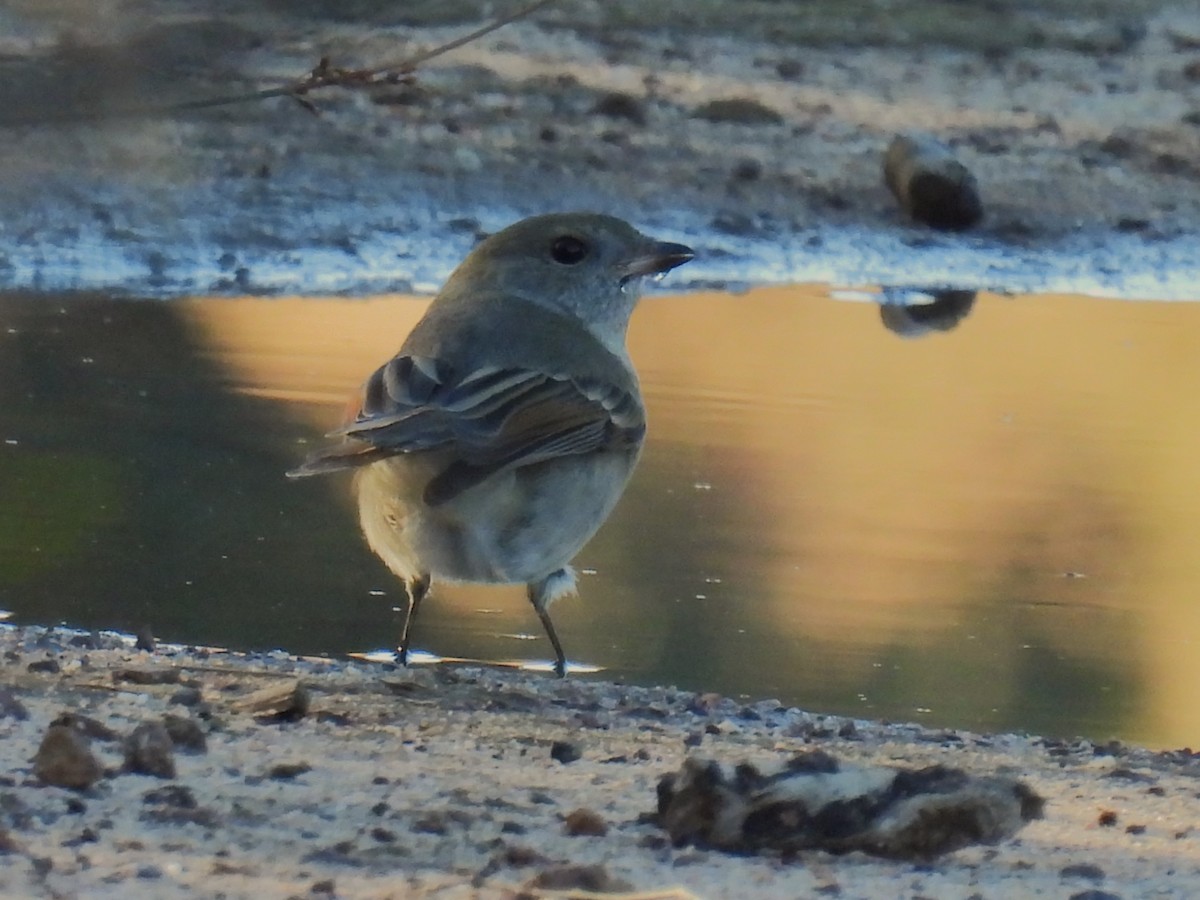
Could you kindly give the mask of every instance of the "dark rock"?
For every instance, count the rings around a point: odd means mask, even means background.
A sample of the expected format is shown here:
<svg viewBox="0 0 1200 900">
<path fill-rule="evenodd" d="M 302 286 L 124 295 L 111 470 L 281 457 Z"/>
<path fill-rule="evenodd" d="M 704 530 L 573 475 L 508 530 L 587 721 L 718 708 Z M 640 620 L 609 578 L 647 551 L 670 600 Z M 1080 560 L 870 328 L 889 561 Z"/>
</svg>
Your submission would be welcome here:
<svg viewBox="0 0 1200 900">
<path fill-rule="evenodd" d="M 749 98 L 723 98 L 706 103 L 695 109 L 692 115 L 696 118 L 715 123 L 728 123 L 746 125 L 778 124 L 785 121 L 780 113 L 756 100 Z"/>
<path fill-rule="evenodd" d="M 1070 895 L 1068 900 L 1123 900 L 1122 896 L 1111 892 L 1098 889 L 1089 889 L 1077 892 Z"/>
<path fill-rule="evenodd" d="M 31 673 L 42 674 L 56 674 L 61 672 L 61 667 L 57 659 L 51 657 L 39 660 L 35 660 L 27 665 L 27 671 Z"/>
<path fill-rule="evenodd" d="M 91 751 L 88 737 L 80 730 L 67 725 L 55 724 L 49 727 L 39 746 L 34 761 L 34 770 L 37 777 L 46 784 L 80 790 L 88 788 L 102 776 L 103 770 L 100 763 Z"/>
<path fill-rule="evenodd" d="M 1116 812 L 1112 810 L 1102 810 L 1098 817 L 1098 825 L 1102 827 L 1115 827 L 1118 822 L 1118 816 Z"/>
<path fill-rule="evenodd" d="M 173 741 L 165 726 L 160 721 L 146 721 L 139 724 L 124 740 L 124 770 L 129 772 L 163 778 L 174 778 L 176 774 Z"/>
</svg>

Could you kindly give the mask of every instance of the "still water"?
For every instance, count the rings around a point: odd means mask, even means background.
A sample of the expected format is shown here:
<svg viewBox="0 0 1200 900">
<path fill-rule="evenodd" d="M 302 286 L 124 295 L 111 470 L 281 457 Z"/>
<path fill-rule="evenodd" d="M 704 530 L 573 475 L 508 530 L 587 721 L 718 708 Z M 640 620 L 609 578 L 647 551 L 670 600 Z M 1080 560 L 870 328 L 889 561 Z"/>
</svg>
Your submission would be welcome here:
<svg viewBox="0 0 1200 900">
<path fill-rule="evenodd" d="M 1130 739 L 1165 746 L 1200 745 L 1200 406 L 1199 304 L 1111 301 L 1065 296 L 980 296 L 950 317 L 958 326 L 919 338 L 897 336 L 895 311 L 815 286 L 647 299 L 636 314 L 629 342 L 647 394 L 651 426 L 643 462 L 615 515 L 579 558 L 582 597 L 556 603 L 554 618 L 571 660 L 603 666 L 607 676 L 778 699 L 816 710 L 969 728 Z M 283 475 L 338 418 L 345 396 L 395 349 L 425 307 L 421 299 L 205 299 L 171 302 L 9 295 L 0 297 L 0 603 L 18 621 L 138 629 L 179 642 L 338 655 L 392 646 L 400 588 L 359 537 L 344 478 L 287 481 Z M 447 655 L 492 659 L 544 658 L 550 654 L 521 589 L 456 587 L 438 589 L 422 611 L 413 645 Z"/>
</svg>

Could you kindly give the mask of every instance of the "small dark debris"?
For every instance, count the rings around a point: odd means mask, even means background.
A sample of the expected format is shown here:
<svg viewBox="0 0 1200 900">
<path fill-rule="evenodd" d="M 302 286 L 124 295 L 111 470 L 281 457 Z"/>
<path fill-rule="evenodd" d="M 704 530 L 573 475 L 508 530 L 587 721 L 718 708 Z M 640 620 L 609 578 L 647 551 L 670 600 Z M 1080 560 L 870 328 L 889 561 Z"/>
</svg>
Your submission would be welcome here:
<svg viewBox="0 0 1200 900">
<path fill-rule="evenodd" d="M 10 688 L 0 686 L 0 719 L 10 718 L 19 721 L 27 720 L 29 716 L 28 710 L 22 702 Z"/>
<path fill-rule="evenodd" d="M 396 833 L 388 829 L 378 826 L 376 826 L 370 829 L 370 836 L 379 843 L 392 843 L 396 841 L 397 837 Z"/>
<path fill-rule="evenodd" d="M 797 60 L 788 58 L 780 61 L 775 65 L 775 71 L 780 78 L 786 80 L 796 80 L 802 77 L 805 71 L 805 67 L 803 63 Z"/>
<path fill-rule="evenodd" d="M 324 879 L 313 883 L 310 888 L 310 893 L 317 894 L 334 895 L 336 892 L 336 885 L 334 879 Z"/>
<path fill-rule="evenodd" d="M 1079 878 L 1094 881 L 1102 881 L 1105 877 L 1105 873 L 1100 866 L 1090 863 L 1079 863 L 1067 865 L 1060 870 L 1060 875 L 1062 879 L 1075 878 Z"/>
<path fill-rule="evenodd" d="M 37 674 L 57 674 L 61 672 L 61 667 L 57 659 L 53 658 L 48 658 L 40 660 L 35 660 L 27 665 L 27 672 Z"/>
<path fill-rule="evenodd" d="M 529 802 L 538 805 L 555 805 L 557 801 L 546 791 L 534 789 L 529 792 Z"/>
<path fill-rule="evenodd" d="M 179 669 L 153 667 L 155 668 L 132 668 L 113 670 L 111 678 L 116 683 L 123 682 L 140 685 L 180 684 L 182 674 Z"/>
<path fill-rule="evenodd" d="M 199 723 L 195 720 L 187 717 L 167 714 L 163 716 L 163 724 L 174 746 L 180 750 L 193 753 L 205 753 L 207 749 L 207 738 Z"/>
<path fill-rule="evenodd" d="M 627 93 L 621 92 L 609 92 L 600 97 L 591 109 L 592 114 L 604 116 L 609 118 L 626 120 L 638 126 L 644 126 L 647 122 L 647 115 L 644 103 L 639 99 Z"/>
<path fill-rule="evenodd" d="M 202 699 L 202 694 L 200 688 L 188 686 L 181 688 L 173 694 L 169 699 L 170 704 L 190 707 L 198 705 Z"/>
<path fill-rule="evenodd" d="M 162 878 L 164 873 L 161 867 L 153 864 L 138 866 L 136 873 L 137 878 L 145 880 L 154 880 Z"/>
<path fill-rule="evenodd" d="M 88 808 L 86 803 L 82 800 L 75 797 L 71 797 L 66 802 L 65 807 L 68 814 L 78 815 L 86 813 Z"/>
<path fill-rule="evenodd" d="M 281 763 L 271 766 L 265 775 L 269 779 L 278 781 L 287 780 L 292 780 L 299 776 L 312 770 L 311 765 L 306 762 L 301 761 L 299 762 Z"/>
<path fill-rule="evenodd" d="M 510 820 L 502 821 L 500 830 L 502 834 L 509 834 L 522 835 L 526 833 L 528 829 L 523 825 L 517 822 Z"/>
<path fill-rule="evenodd" d="M 582 891 L 594 893 L 626 893 L 632 891 L 632 885 L 609 874 L 602 864 L 592 865 L 565 865 L 548 868 L 540 872 L 527 883 L 527 888 L 545 891 Z"/>
<path fill-rule="evenodd" d="M 1102 810 L 1098 817 L 1098 825 L 1102 827 L 1115 827 L 1118 822 L 1118 816 L 1116 812 L 1112 810 Z"/>
<path fill-rule="evenodd" d="M 154 824 L 173 825 L 185 825 L 194 824 L 206 828 L 215 828 L 219 826 L 221 821 L 219 815 L 212 809 L 205 807 L 192 809 L 167 806 L 155 806 L 143 811 L 139 817 L 142 821 Z"/>
<path fill-rule="evenodd" d="M 561 764 L 566 765 L 574 762 L 578 760 L 582 757 L 582 752 L 576 744 L 567 741 L 557 740 L 552 743 L 550 753 L 550 757 Z"/>
<path fill-rule="evenodd" d="M 1141 835 L 1145 833 L 1147 829 L 1144 824 L 1131 824 L 1126 826 L 1125 833 L 1132 835 Z"/>
<path fill-rule="evenodd" d="M 186 786 L 177 784 L 172 784 L 146 791 L 142 796 L 142 803 L 149 805 L 155 805 L 183 809 L 195 809 L 199 807 L 192 789 Z"/>
<path fill-rule="evenodd" d="M 763 175 L 763 166 L 758 160 L 751 158 L 744 158 L 737 161 L 732 171 L 731 176 L 735 181 L 750 182 L 758 180 Z"/>
<path fill-rule="evenodd" d="M 584 836 L 605 836 L 608 831 L 608 826 L 602 816 L 593 810 L 580 807 L 567 814 L 564 820 L 564 833 L 571 837 Z"/>
<path fill-rule="evenodd" d="M 78 834 L 61 842 L 61 846 L 69 848 L 74 848 L 89 844 L 98 843 L 100 839 L 96 831 L 90 827 L 84 827 Z"/>
<path fill-rule="evenodd" d="M 1122 896 L 1111 892 L 1097 889 L 1089 889 L 1077 892 L 1070 895 L 1068 900 L 1123 900 Z"/>
<path fill-rule="evenodd" d="M 719 99 L 708 102 L 693 110 L 692 117 L 715 123 L 727 123 L 745 125 L 779 124 L 784 121 L 783 116 L 775 110 L 754 99 L 741 97 Z"/>
</svg>

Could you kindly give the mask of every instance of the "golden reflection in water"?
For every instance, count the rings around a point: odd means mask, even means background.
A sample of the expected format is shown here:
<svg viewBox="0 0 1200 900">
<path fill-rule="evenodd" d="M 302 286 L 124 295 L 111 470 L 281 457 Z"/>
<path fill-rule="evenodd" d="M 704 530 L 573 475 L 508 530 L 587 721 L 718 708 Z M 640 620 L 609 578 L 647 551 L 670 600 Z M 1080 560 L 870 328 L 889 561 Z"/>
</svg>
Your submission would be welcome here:
<svg viewBox="0 0 1200 900">
<path fill-rule="evenodd" d="M 1007 298 L 981 295 L 972 315 L 953 332 L 907 342 L 884 330 L 874 304 L 831 302 L 824 287 L 801 287 L 725 295 L 649 298 L 635 315 L 629 342 L 651 409 L 647 462 L 685 445 L 704 448 L 699 465 L 712 492 L 732 492 L 754 513 L 748 542 L 767 549 L 754 557 L 761 596 L 730 598 L 751 605 L 777 634 L 826 645 L 935 648 L 948 629 L 969 627 L 962 665 L 978 650 L 993 706 L 1005 705 L 1013 660 L 1033 647 L 1085 651 L 1101 667 L 1117 659 L 1142 681 L 1145 705 L 1139 735 L 1200 735 L 1200 711 L 1192 701 L 1200 669 L 1196 643 L 1200 638 L 1200 417 L 1193 390 L 1200 382 L 1199 305 L 1120 302 L 1062 296 Z M 189 301 L 183 309 L 240 388 L 296 404 L 318 435 L 336 421 L 341 403 L 368 372 L 394 352 L 426 306 L 422 300 L 393 297 L 368 300 L 247 299 Z M 860 669 L 841 675 L 850 683 L 871 679 L 872 657 L 859 653 Z M 1032 610 L 1014 631 L 1009 608 L 1016 603 Z M 1102 619 L 1110 624 L 1082 643 L 1080 635 Z M 722 667 L 745 666 L 746 660 L 721 659 Z M 953 693 L 953 680 L 930 689 Z"/>
</svg>

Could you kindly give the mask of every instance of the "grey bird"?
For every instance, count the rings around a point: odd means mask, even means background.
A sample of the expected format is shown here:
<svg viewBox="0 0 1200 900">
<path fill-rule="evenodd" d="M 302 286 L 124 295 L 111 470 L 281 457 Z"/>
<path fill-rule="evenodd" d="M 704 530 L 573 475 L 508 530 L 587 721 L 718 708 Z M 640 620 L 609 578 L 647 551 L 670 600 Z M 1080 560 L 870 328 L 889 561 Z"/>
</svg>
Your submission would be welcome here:
<svg viewBox="0 0 1200 900">
<path fill-rule="evenodd" d="M 353 468 L 361 526 L 369 546 L 405 584 L 407 599 L 399 647 L 399 661 L 407 663 L 412 625 L 433 580 L 495 584 L 522 583 L 554 649 L 556 674 L 565 675 L 566 658 L 548 612 L 553 600 L 576 591 L 576 576 L 569 563 L 610 514 L 637 463 L 646 430 L 644 405 L 624 340 L 642 277 L 665 272 L 694 258 L 690 247 L 651 239 L 620 219 L 592 213 L 564 213 L 527 218 L 481 241 L 452 274 L 395 356 L 369 377 L 343 426 L 329 435 L 341 440 L 316 452 L 288 476 L 299 477 Z"/>
</svg>

